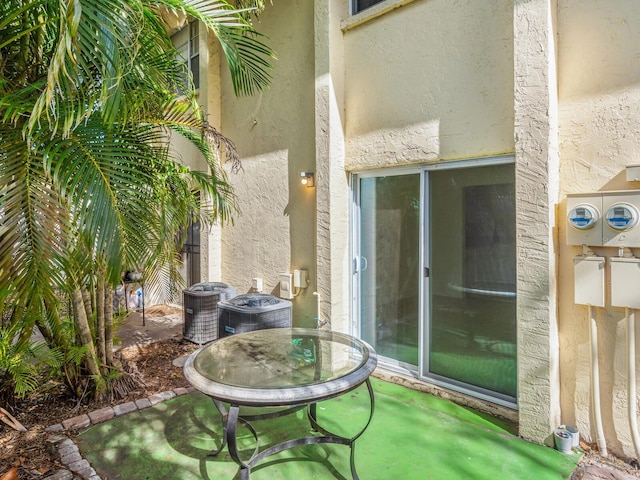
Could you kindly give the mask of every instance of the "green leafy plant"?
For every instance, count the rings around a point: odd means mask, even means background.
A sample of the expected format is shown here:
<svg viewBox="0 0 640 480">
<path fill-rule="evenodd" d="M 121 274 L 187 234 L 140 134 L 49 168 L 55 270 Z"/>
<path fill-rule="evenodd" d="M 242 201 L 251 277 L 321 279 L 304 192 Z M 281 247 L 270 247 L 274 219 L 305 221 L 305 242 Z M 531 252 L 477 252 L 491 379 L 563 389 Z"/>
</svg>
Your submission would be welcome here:
<svg viewBox="0 0 640 480">
<path fill-rule="evenodd" d="M 132 266 L 145 272 L 146 282 L 174 286 L 177 253 L 175 237 L 195 218 L 206 224 L 229 221 L 235 210 L 235 198 L 221 166 L 223 156 L 236 166 L 238 158 L 232 142 L 209 125 L 199 106 L 196 91 L 171 40 L 169 18 L 197 20 L 216 38 L 226 59 L 236 95 L 249 95 L 267 88 L 273 53 L 252 25 L 247 14 L 265 6 L 262 0 L 242 0 L 242 10 L 223 0 L 7 0 L 0 3 L 0 305 L 15 306 L 10 330 L 3 332 L 3 354 L 0 372 L 23 394 L 35 386 L 35 370 L 30 360 L 44 353 L 27 341 L 35 325 L 40 329 L 51 352 L 56 352 L 59 370 L 76 396 L 87 391 L 103 396 L 110 387 L 109 377 L 118 366 L 113 357 L 113 315 L 109 293 L 118 283 L 125 268 Z M 193 172 L 181 166 L 169 147 L 172 134 L 183 136 L 200 151 L 209 168 L 209 172 Z M 59 297 L 65 296 L 65 315 Z"/>
<path fill-rule="evenodd" d="M 62 359 L 58 351 L 50 349 L 44 341 L 28 341 L 20 340 L 17 335 L 19 329 L 15 326 L 10 328 L 0 328 L 0 396 L 4 397 L 15 393 L 19 397 L 24 398 L 27 394 L 36 390 L 40 383 L 40 375 L 44 369 L 48 371 L 55 370 L 61 366 Z"/>
</svg>

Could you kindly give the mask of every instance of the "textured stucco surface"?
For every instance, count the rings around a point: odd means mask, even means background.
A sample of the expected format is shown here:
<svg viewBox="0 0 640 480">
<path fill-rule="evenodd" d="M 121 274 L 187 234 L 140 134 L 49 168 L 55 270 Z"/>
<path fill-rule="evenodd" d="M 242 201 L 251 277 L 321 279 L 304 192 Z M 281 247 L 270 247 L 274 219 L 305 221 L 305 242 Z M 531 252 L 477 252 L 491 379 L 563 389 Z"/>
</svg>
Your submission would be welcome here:
<svg viewBox="0 0 640 480">
<path fill-rule="evenodd" d="M 333 328 L 350 332 L 349 173 L 377 168 L 515 153 L 516 167 L 518 254 L 519 416 L 520 434 L 529 439 L 544 442 L 559 423 L 576 424 L 586 439 L 593 438 L 589 392 L 589 353 L 586 308 L 573 305 L 573 257 L 579 250 L 565 245 L 565 194 L 590 191 L 640 188 L 625 180 L 624 166 L 639 161 L 640 129 L 640 4 L 634 0 L 519 0 L 455 1 L 438 0 L 392 1 L 397 8 L 350 26 L 346 1 L 339 0 L 279 0 L 265 10 L 258 26 L 278 53 L 270 89 L 249 99 L 234 97 L 225 67 L 221 71 L 220 106 L 210 105 L 210 112 L 221 111 L 218 125 L 238 146 L 245 170 L 231 177 L 242 210 L 234 225 L 225 227 L 219 239 L 221 256 L 208 271 L 244 291 L 249 291 L 252 276 L 265 278 L 265 291 L 277 294 L 277 273 L 302 267 L 310 270 L 311 286 L 293 302 L 298 324 L 308 324 L 316 314 L 315 289 L 321 293 L 321 316 L 333 319 Z M 625 333 L 622 310 L 610 308 L 598 312 L 604 429 L 610 449 L 634 457 L 626 414 Z M 299 184 L 299 171 L 316 171 L 316 189 L 307 189 Z"/>
<path fill-rule="evenodd" d="M 581 248 L 566 246 L 566 194 L 600 191 L 639 189 L 640 183 L 626 181 L 625 166 L 639 163 L 640 139 L 640 30 L 638 23 L 640 3 L 632 1 L 561 0 L 558 7 L 559 111 L 560 116 L 561 196 L 558 225 L 560 254 L 559 265 L 559 308 L 561 399 L 563 421 L 577 425 L 585 438 L 595 439 L 595 428 L 592 422 L 589 379 L 590 357 L 587 307 L 573 304 L 573 257 L 581 252 Z M 608 448 L 623 455 L 637 458 L 631 439 L 627 411 L 626 333 L 623 308 L 595 309 L 598 331 L 602 420 Z M 592 248 L 597 254 L 606 256 L 617 255 L 617 249 Z"/>
<path fill-rule="evenodd" d="M 351 170 L 464 157 L 473 157 L 513 151 L 513 51 L 512 2 L 507 0 L 463 1 L 432 0 L 427 2 L 413 2 L 345 32 L 345 93 L 347 150 L 346 167 Z"/>
<path fill-rule="evenodd" d="M 515 125 L 514 130 L 516 142 L 516 215 L 517 253 L 518 380 L 519 432 L 523 437 L 543 442 L 560 423 L 558 360 L 559 356 L 556 309 L 556 271 L 555 244 L 553 240 L 558 179 L 556 92 L 554 39 L 550 4 L 547 0 L 515 1 L 514 16 Z"/>
<path fill-rule="evenodd" d="M 343 53 L 344 43 L 339 27 L 339 19 L 346 13 L 345 4 L 339 0 L 318 0 L 314 4 L 315 68 L 315 113 L 317 189 L 317 224 L 316 229 L 319 307 L 319 317 L 322 322 L 330 321 L 331 329 L 353 334 L 350 311 L 350 280 L 349 190 L 348 177 L 345 171 L 345 155 L 343 81 L 344 76 Z"/>
<path fill-rule="evenodd" d="M 267 36 L 278 57 L 274 63 L 271 86 L 264 92 L 253 97 L 234 97 L 227 70 L 223 69 L 222 121 L 222 132 L 234 140 L 242 159 L 243 171 L 228 176 L 235 190 L 241 210 L 233 225 L 225 227 L 222 234 L 222 280 L 239 288 L 239 292 L 249 292 L 253 277 L 263 278 L 265 293 L 279 294 L 278 273 L 302 269 L 309 271 L 310 285 L 293 300 L 294 325 L 311 326 L 316 315 L 317 298 L 312 294 L 316 288 L 315 230 L 315 188 L 304 187 L 300 182 L 300 171 L 315 171 L 313 2 L 301 0 L 282 0 L 267 8 L 260 18 L 259 31 Z"/>
</svg>

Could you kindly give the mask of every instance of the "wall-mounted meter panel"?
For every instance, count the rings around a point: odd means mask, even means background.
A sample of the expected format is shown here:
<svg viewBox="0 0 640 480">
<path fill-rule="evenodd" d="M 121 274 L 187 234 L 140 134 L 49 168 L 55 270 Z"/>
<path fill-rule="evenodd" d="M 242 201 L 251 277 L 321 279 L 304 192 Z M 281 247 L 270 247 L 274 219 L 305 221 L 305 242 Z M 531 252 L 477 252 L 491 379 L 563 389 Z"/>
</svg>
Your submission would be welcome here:
<svg viewBox="0 0 640 480">
<path fill-rule="evenodd" d="M 602 245 L 612 247 L 632 247 L 636 248 L 640 247 L 640 191 L 627 192 L 609 192 L 603 193 L 603 241 Z"/>
<path fill-rule="evenodd" d="M 603 231 L 601 215 L 602 209 L 602 196 L 598 194 L 591 195 L 570 195 L 567 199 L 567 244 L 572 245 L 578 245 L 601 246 Z"/>
</svg>

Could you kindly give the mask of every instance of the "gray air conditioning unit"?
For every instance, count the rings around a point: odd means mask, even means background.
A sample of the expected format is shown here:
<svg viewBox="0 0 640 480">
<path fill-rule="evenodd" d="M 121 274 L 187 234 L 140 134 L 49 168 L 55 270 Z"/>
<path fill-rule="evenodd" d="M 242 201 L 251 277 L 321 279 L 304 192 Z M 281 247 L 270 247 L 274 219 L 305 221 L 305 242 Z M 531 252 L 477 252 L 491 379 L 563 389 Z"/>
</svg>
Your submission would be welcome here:
<svg viewBox="0 0 640 480">
<path fill-rule="evenodd" d="M 233 298 L 237 293 L 237 289 L 226 284 L 218 282 L 196 283 L 183 291 L 183 314 L 184 318 L 183 333 L 183 337 L 188 340 L 198 344 L 203 344 L 218 338 L 219 302 Z"/>
<path fill-rule="evenodd" d="M 292 327 L 292 302 L 266 294 L 251 293 L 239 295 L 229 300 L 221 301 L 218 306 L 220 311 L 219 322 L 219 337 L 223 337 L 238 333 L 255 330 L 273 328 Z"/>
</svg>

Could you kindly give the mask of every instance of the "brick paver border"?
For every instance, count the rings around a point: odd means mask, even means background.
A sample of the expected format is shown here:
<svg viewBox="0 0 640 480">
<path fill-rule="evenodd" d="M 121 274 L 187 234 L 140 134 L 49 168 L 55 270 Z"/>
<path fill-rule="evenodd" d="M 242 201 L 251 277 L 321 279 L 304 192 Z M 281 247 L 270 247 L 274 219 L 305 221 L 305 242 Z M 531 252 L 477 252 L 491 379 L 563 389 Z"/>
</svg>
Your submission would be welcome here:
<svg viewBox="0 0 640 480">
<path fill-rule="evenodd" d="M 47 436 L 47 442 L 55 447 L 64 467 L 53 474 L 43 478 L 43 480 L 101 480 L 101 478 L 91 466 L 89 462 L 82 457 L 76 444 L 66 433 L 67 430 L 73 430 L 85 428 L 132 412 L 141 410 L 178 396 L 190 393 L 196 390 L 192 387 L 185 388 L 182 387 L 162 392 L 138 400 L 100 409 L 65 420 L 58 424 L 52 425 L 46 428 Z"/>
</svg>

